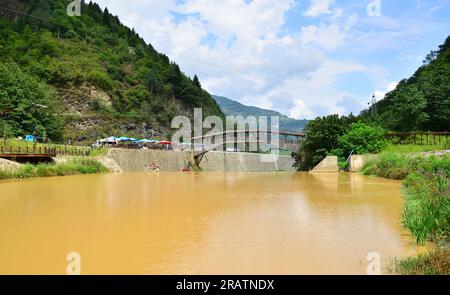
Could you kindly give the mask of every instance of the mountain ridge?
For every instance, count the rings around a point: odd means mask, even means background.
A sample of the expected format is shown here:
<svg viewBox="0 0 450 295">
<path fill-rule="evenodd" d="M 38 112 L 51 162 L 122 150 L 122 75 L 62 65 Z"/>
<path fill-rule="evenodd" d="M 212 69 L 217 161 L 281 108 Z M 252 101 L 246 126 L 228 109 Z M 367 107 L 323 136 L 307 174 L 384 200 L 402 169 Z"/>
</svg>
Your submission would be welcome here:
<svg viewBox="0 0 450 295">
<path fill-rule="evenodd" d="M 212 95 L 213 99 L 217 102 L 219 106 L 225 115 L 230 116 L 237 116 L 242 115 L 244 118 L 248 116 L 268 116 L 266 117 L 276 116 L 280 118 L 280 131 L 301 132 L 305 127 L 308 121 L 309 120 L 299 120 L 293 119 L 276 111 L 272 110 L 264 109 L 253 106 L 248 106 L 236 101 L 226 97 L 216 95 Z"/>
</svg>

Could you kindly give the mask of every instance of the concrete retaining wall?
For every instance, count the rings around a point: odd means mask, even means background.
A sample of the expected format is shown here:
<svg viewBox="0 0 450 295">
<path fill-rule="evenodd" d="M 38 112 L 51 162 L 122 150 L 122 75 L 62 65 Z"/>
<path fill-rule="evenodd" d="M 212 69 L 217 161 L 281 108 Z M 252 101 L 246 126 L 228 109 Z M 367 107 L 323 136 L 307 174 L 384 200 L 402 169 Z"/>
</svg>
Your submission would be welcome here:
<svg viewBox="0 0 450 295">
<path fill-rule="evenodd" d="M 313 169 L 309 172 L 314 173 L 332 173 L 339 172 L 338 160 L 337 156 L 327 156 L 326 158 Z"/>
<path fill-rule="evenodd" d="M 295 161 L 291 156 L 287 156 L 264 155 L 252 153 L 219 152 L 208 152 L 203 158 L 200 165 L 203 171 L 218 171 L 241 172 L 260 172 L 283 171 L 297 171 L 293 166 Z"/>
<path fill-rule="evenodd" d="M 152 170 L 158 166 L 160 171 L 180 171 L 188 167 L 191 159 L 191 152 L 185 151 L 181 152 L 158 150 L 138 150 L 116 149 L 111 149 L 109 152 L 108 157 L 113 159 L 120 167 L 123 171 L 130 172 L 140 172 Z"/>
<path fill-rule="evenodd" d="M 352 172 L 359 172 L 363 167 L 365 163 L 365 157 L 362 155 L 352 155 L 350 158 L 349 167 L 349 171 Z"/>
<path fill-rule="evenodd" d="M 216 171 L 220 172 L 231 171 L 253 172 L 274 171 L 296 171 L 293 167 L 294 161 L 291 157 L 254 154 L 250 153 L 216 152 L 208 152 L 203 158 L 200 165 L 203 171 Z M 129 172 L 148 171 L 157 166 L 159 171 L 180 171 L 188 167 L 192 157 L 192 152 L 188 151 L 178 152 L 172 151 L 150 150 L 139 150 L 111 149 L 107 157 L 112 159 L 120 166 L 123 171 Z"/>
<path fill-rule="evenodd" d="M 350 157 L 349 170 L 351 172 L 360 172 L 365 164 L 368 160 L 374 159 L 379 156 L 375 154 L 369 154 L 367 155 L 353 155 Z"/>
</svg>

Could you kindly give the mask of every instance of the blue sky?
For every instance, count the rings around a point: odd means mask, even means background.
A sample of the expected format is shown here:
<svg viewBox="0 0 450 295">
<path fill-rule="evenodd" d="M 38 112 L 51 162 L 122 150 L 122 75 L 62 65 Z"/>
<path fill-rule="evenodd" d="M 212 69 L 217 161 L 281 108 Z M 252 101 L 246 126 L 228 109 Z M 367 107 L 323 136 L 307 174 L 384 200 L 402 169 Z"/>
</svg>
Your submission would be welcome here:
<svg viewBox="0 0 450 295">
<path fill-rule="evenodd" d="M 341 1 L 337 0 L 117 0 L 96 0 L 103 7 L 107 5 L 111 13 L 118 15 L 124 24 L 134 28 L 146 41 L 178 63 L 184 72 L 191 76 L 197 73 L 203 85 L 210 93 L 228 97 L 249 105 L 273 109 L 295 118 L 311 118 L 332 113 L 347 114 L 351 112 L 357 113 L 365 107 L 373 92 L 379 100 L 402 79 L 410 76 L 421 64 L 426 55 L 440 45 L 450 33 L 450 0 L 369 0 Z"/>
</svg>

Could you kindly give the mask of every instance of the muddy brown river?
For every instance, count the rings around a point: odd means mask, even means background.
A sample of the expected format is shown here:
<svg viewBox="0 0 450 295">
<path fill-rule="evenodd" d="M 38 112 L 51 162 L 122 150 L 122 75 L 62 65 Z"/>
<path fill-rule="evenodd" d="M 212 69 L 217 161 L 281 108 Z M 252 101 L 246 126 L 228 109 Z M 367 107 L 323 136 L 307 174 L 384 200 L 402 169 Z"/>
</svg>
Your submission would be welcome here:
<svg viewBox="0 0 450 295">
<path fill-rule="evenodd" d="M 411 236 L 401 225 L 401 182 L 367 177 L 355 174 L 257 173 L 122 173 L 0 182 L 0 274 L 65 274 L 68 263 L 67 254 L 73 252 L 79 253 L 81 274 L 365 274 L 368 264 L 367 255 L 372 252 L 379 252 L 383 272 L 393 258 L 414 255 L 421 251 Z"/>
</svg>

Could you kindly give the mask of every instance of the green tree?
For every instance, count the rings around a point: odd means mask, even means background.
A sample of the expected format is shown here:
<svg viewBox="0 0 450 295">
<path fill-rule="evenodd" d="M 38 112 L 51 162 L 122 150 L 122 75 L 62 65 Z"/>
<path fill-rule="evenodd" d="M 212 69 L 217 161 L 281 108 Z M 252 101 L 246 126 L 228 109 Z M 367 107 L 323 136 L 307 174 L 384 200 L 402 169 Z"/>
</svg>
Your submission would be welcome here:
<svg viewBox="0 0 450 295">
<path fill-rule="evenodd" d="M 308 123 L 305 129 L 307 135 L 302 148 L 302 163 L 300 169 L 307 170 L 312 168 L 325 158 L 330 152 L 338 147 L 340 136 L 346 132 L 348 126 L 356 120 L 353 115 L 347 116 L 332 115 L 324 117 L 319 117 L 309 122 Z"/>
<path fill-rule="evenodd" d="M 198 88 L 202 88 L 201 84 L 197 75 L 194 75 L 193 81 L 194 85 L 198 87 Z"/>
<path fill-rule="evenodd" d="M 360 154 L 378 153 L 386 146 L 387 142 L 385 138 L 385 130 L 380 126 L 367 124 L 362 122 L 355 122 L 349 126 L 347 131 L 343 135 L 339 137 L 338 148 L 331 152 L 342 158 L 346 158 L 353 151 L 354 154 Z"/>
<path fill-rule="evenodd" d="M 382 126 L 393 131 L 414 131 L 418 130 L 429 131 L 450 131 L 450 35 L 443 45 L 439 46 L 438 50 L 431 51 L 424 61 L 424 63 L 411 77 L 400 82 L 396 89 L 390 93 L 386 94 L 385 98 L 377 103 L 377 108 Z M 370 112 L 364 111 L 363 116 L 368 117 Z"/>
<path fill-rule="evenodd" d="M 189 114 L 193 107 L 202 107 L 205 114 L 224 116 L 210 95 L 182 72 L 178 65 L 174 63 L 165 55 L 158 52 L 133 30 L 121 24 L 120 20 L 93 2 L 86 3 L 82 1 L 82 15 L 76 18 L 66 16 L 66 1 L 54 0 L 25 0 L 16 8 L 21 10 L 20 14 L 0 13 L 0 63 L 2 67 L 0 93 L 5 95 L 0 98 L 0 106 L 15 134 L 31 133 L 37 124 L 45 127 L 50 140 L 56 140 L 55 135 L 62 132 L 62 124 L 57 123 L 60 118 L 57 114 L 66 113 L 70 119 L 64 127 L 64 137 L 73 140 L 91 141 L 94 132 L 86 129 L 80 130 L 75 122 L 84 122 L 86 117 L 99 122 L 99 133 L 107 135 L 123 130 L 124 135 L 135 136 L 137 131 L 121 128 L 125 125 L 141 126 L 146 122 L 146 130 L 155 130 L 158 135 L 163 135 L 170 126 L 170 121 L 177 110 L 186 110 Z M 106 93 L 101 95 L 111 102 L 111 106 L 100 108 L 96 101 L 92 101 L 93 90 Z M 27 85 L 40 85 L 33 93 L 27 86 L 22 87 L 14 81 L 17 77 Z M 31 103 L 39 105 L 51 106 L 45 109 Z M 57 119 L 45 121 L 51 117 Z M 12 69 L 12 64 L 18 70 Z M 84 107 L 91 105 L 95 108 Z"/>
<path fill-rule="evenodd" d="M 46 86 L 23 72 L 15 63 L 9 63 L 7 64 L 0 64 L 0 110 L 2 110 L 2 118 L 6 125 L 11 126 L 13 135 L 22 135 L 33 132 L 36 126 L 46 126 L 49 137 L 55 140 L 61 139 L 62 135 L 62 120 L 57 115 L 57 108 L 51 92 Z"/>
<path fill-rule="evenodd" d="M 3 136 L 4 142 L 5 147 L 7 144 L 7 139 L 13 136 L 13 132 L 12 128 L 9 124 L 2 120 L 0 120 L 0 127 L 1 135 Z"/>
<path fill-rule="evenodd" d="M 390 93 L 388 98 L 389 108 L 388 110 L 381 114 L 381 120 L 388 129 L 401 131 L 420 130 L 425 126 L 430 116 L 426 113 L 427 101 L 422 92 L 418 89 L 416 85 L 407 85 L 397 89 Z"/>
<path fill-rule="evenodd" d="M 104 24 L 109 27 L 111 27 L 111 16 L 109 12 L 108 8 L 105 8 L 103 12 L 102 17 L 103 24 Z"/>
</svg>

